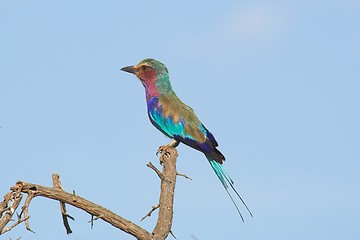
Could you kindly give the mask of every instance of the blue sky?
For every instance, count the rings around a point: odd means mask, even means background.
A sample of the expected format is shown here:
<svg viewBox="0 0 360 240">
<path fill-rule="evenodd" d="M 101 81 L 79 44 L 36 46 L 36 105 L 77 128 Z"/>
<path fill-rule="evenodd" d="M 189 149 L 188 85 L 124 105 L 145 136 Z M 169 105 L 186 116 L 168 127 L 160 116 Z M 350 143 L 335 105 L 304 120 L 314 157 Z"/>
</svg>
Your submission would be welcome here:
<svg viewBox="0 0 360 240">
<path fill-rule="evenodd" d="M 355 0 L 313 1 L 230 1 L 223 2 L 187 1 L 38 1 L 0 0 L 0 193 L 4 195 L 17 179 L 51 186 L 51 173 L 59 172 L 64 188 L 112 210 L 149 230 L 155 225 L 156 215 L 140 223 L 140 219 L 158 200 L 159 182 L 155 174 L 145 166 L 147 162 L 159 163 L 154 153 L 158 146 L 170 142 L 148 121 L 143 87 L 135 77 L 119 71 L 121 67 L 134 64 L 147 57 L 155 58 L 165 63 L 169 69 L 173 87 L 179 97 L 194 109 L 207 128 L 213 132 L 227 160 L 225 166 L 255 217 L 249 217 L 243 209 L 246 223 L 242 224 L 235 209 L 203 155 L 184 146 L 179 146 L 178 170 L 192 177 L 192 182 L 179 177 L 176 188 L 173 233 L 180 239 L 200 240 L 219 239 L 359 239 L 360 193 L 359 189 L 360 175 L 360 96 L 360 2 Z M 91 218 L 84 212 L 68 207 L 76 222 L 71 224 L 75 234 L 67 236 L 62 225 L 58 203 L 37 197 L 30 208 L 31 226 L 36 234 L 29 233 L 21 225 L 3 238 L 46 239 L 128 239 L 133 238 L 99 220 L 92 231 L 87 221 Z"/>
</svg>

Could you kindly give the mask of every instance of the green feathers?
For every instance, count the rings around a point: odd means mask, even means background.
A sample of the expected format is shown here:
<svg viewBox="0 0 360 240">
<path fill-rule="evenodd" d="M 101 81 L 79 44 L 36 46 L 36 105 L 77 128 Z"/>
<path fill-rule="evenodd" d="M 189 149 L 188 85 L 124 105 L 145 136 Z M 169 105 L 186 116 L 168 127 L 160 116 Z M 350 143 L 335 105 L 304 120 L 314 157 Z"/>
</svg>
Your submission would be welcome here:
<svg viewBox="0 0 360 240">
<path fill-rule="evenodd" d="M 211 166 L 215 172 L 219 179 L 223 185 L 226 190 L 228 187 L 228 183 L 231 184 L 233 184 L 233 182 L 231 178 L 227 173 L 221 164 L 214 160 L 210 159 L 208 159 Z"/>
<path fill-rule="evenodd" d="M 209 155 L 206 156 L 211 166 L 216 174 L 223 185 L 225 189 L 231 200 L 235 206 L 243 222 L 244 222 L 244 219 L 240 211 L 233 198 L 230 194 L 228 190 L 229 186 L 231 187 L 243 204 L 251 216 L 254 217 L 244 201 L 236 190 L 234 186 L 233 187 L 233 182 L 231 178 L 227 173 L 223 167 L 223 165 L 216 161 L 210 158 L 212 157 L 208 156 Z"/>
</svg>

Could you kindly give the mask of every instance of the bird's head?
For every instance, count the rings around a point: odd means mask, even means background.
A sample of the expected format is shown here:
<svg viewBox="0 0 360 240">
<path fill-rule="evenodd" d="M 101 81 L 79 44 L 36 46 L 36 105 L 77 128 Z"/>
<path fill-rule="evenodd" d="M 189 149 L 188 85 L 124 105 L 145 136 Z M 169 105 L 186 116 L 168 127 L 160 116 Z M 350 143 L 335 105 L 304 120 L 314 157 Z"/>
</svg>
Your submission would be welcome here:
<svg viewBox="0 0 360 240">
<path fill-rule="evenodd" d="M 148 58 L 143 60 L 139 63 L 137 65 L 124 67 L 120 70 L 136 75 L 141 81 L 145 88 L 152 87 L 156 87 L 160 91 L 172 91 L 172 88 L 169 79 L 168 71 L 164 64 L 154 59 Z"/>
<path fill-rule="evenodd" d="M 166 76 L 168 73 L 168 71 L 164 64 L 158 61 L 153 59 L 148 58 L 143 60 L 139 63 L 138 64 L 133 66 L 129 66 L 121 68 L 122 71 L 128 72 L 136 75 L 140 80 L 145 81 L 152 81 L 153 79 L 165 74 Z"/>
</svg>

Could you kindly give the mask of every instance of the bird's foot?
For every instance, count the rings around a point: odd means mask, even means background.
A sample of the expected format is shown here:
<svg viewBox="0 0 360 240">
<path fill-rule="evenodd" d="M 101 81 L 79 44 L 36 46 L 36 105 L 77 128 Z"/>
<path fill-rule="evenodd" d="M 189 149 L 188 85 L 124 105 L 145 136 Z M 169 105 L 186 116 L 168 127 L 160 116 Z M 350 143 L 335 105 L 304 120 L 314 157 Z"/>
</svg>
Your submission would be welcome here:
<svg viewBox="0 0 360 240">
<path fill-rule="evenodd" d="M 174 148 L 178 146 L 179 145 L 179 141 L 175 140 L 172 141 L 172 142 L 166 145 L 163 145 L 159 147 L 156 153 L 156 155 L 161 154 L 160 157 L 162 159 L 169 157 L 170 157 L 170 153 L 169 149 L 172 148 Z"/>
<path fill-rule="evenodd" d="M 167 150 L 171 148 L 171 146 L 167 145 L 163 145 L 159 147 L 156 153 L 157 157 L 160 152 L 161 156 L 162 157 L 166 157 L 166 158 L 170 156 L 170 152 Z"/>
</svg>

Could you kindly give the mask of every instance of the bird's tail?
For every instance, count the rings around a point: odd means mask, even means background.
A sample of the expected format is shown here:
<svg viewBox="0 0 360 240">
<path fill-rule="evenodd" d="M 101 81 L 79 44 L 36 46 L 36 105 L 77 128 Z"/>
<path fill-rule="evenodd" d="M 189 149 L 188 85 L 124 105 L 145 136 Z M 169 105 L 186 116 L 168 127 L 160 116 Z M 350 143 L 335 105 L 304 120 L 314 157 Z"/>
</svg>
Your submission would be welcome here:
<svg viewBox="0 0 360 240">
<path fill-rule="evenodd" d="M 209 156 L 206 156 L 211 166 L 215 172 L 225 189 L 231 200 L 235 206 L 243 222 L 244 222 L 244 219 L 238 207 L 233 198 L 230 194 L 228 190 L 229 186 L 231 187 L 243 204 L 251 216 L 254 217 L 244 201 L 236 190 L 234 186 L 234 182 L 225 170 L 222 164 L 214 160 Z"/>
</svg>

